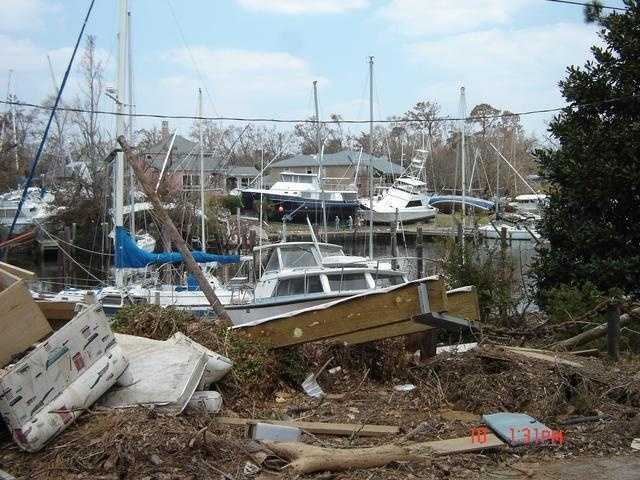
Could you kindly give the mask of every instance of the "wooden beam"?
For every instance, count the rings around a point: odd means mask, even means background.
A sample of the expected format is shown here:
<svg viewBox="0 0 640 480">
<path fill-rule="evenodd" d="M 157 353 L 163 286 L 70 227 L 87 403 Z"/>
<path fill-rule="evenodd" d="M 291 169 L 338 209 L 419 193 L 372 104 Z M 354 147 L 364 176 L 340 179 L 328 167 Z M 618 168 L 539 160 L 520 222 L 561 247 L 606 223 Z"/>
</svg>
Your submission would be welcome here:
<svg viewBox="0 0 640 480">
<path fill-rule="evenodd" d="M 447 291 L 448 313 L 471 321 L 480 321 L 480 310 L 478 297 L 475 285 Z"/>
<path fill-rule="evenodd" d="M 0 262 L 0 269 L 1 269 L 15 276 L 27 281 L 34 281 L 37 277 L 35 273 L 30 271 L 4 262 Z"/>
<path fill-rule="evenodd" d="M 432 278 L 413 281 L 396 287 L 361 294 L 260 322 L 233 327 L 243 333 L 250 339 L 258 339 L 269 344 L 274 348 L 305 343 L 385 326 L 404 321 L 421 314 L 418 287 L 421 283 L 426 283 L 431 312 L 441 312 L 447 309 L 446 290 L 442 279 Z"/>
<path fill-rule="evenodd" d="M 36 300 L 36 303 L 48 321 L 70 321 L 75 315 L 75 303 L 71 302 L 58 301 Z"/>
<path fill-rule="evenodd" d="M 320 422 L 288 421 L 283 421 L 226 417 L 214 417 L 214 423 L 229 425 L 246 425 L 250 423 L 264 423 L 285 426 L 296 427 L 313 434 L 339 435 L 348 436 L 355 434 L 360 436 L 375 437 L 398 434 L 400 430 L 398 426 L 361 424 L 332 423 Z"/>
<path fill-rule="evenodd" d="M 345 346 L 361 344 L 373 341 L 424 332 L 432 329 L 432 327 L 409 320 L 373 328 L 331 338 L 331 341 Z"/>
<path fill-rule="evenodd" d="M 528 358 L 556 364 L 560 364 L 576 368 L 584 368 L 581 363 L 560 357 L 556 352 L 550 352 L 542 353 L 539 351 L 535 351 L 523 349 L 516 347 L 503 346 L 504 349 L 512 353 Z"/>
</svg>

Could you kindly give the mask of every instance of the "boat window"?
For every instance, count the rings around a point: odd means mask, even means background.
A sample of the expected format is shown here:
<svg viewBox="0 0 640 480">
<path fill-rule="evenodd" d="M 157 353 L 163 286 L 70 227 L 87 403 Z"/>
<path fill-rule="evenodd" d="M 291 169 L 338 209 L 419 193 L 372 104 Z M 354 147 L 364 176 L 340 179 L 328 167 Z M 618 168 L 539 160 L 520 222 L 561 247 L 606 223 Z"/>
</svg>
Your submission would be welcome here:
<svg viewBox="0 0 640 480">
<path fill-rule="evenodd" d="M 331 274 L 327 275 L 331 291 L 338 291 L 361 290 L 369 288 L 364 273 L 351 273 L 347 274 Z"/>
<path fill-rule="evenodd" d="M 273 296 L 279 297 L 283 296 L 298 295 L 306 293 L 322 293 L 323 289 L 319 275 L 314 275 L 310 276 L 303 276 L 280 280 L 279 281 Z"/>
<path fill-rule="evenodd" d="M 376 287 L 381 288 L 397 285 L 404 283 L 404 279 L 402 274 L 379 273 L 376 275 L 375 273 L 371 273 L 371 274 L 375 281 Z"/>
<path fill-rule="evenodd" d="M 415 207 L 422 206 L 422 201 L 420 200 L 412 200 L 407 203 L 406 207 Z"/>
<path fill-rule="evenodd" d="M 263 270 L 264 272 L 273 271 L 279 271 L 279 265 L 277 252 L 274 248 L 273 250 L 262 253 Z M 259 256 L 259 252 L 257 255 Z"/>
<path fill-rule="evenodd" d="M 274 296 L 286 296 L 304 294 L 304 277 L 297 277 L 295 278 L 285 279 L 279 281 L 277 286 L 276 291 Z"/>
<path fill-rule="evenodd" d="M 294 246 L 280 247 L 281 258 L 283 264 L 283 268 L 296 268 L 317 266 L 318 264 L 312 250 L 313 247 L 304 245 L 306 246 Z"/>
<path fill-rule="evenodd" d="M 323 257 L 334 256 L 342 256 L 345 254 L 344 253 L 341 247 L 337 246 L 329 245 L 321 245 L 319 246 L 321 254 Z"/>
<path fill-rule="evenodd" d="M 312 275 L 306 277 L 306 293 L 320 293 L 324 291 L 322 285 L 319 275 Z"/>
</svg>

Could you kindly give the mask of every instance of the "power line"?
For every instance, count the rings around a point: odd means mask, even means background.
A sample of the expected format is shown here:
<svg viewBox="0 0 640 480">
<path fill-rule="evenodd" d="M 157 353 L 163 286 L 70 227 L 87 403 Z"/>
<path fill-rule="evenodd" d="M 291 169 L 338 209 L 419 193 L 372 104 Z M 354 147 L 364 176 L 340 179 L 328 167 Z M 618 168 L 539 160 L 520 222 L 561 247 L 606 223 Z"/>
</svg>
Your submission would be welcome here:
<svg viewBox="0 0 640 480">
<path fill-rule="evenodd" d="M 558 3 L 588 7 L 593 6 L 593 3 L 588 3 L 576 1 L 568 0 L 544 0 L 548 2 Z M 597 4 L 597 6 L 603 9 L 607 9 L 619 11 L 626 11 L 626 8 L 622 7 L 618 7 L 605 5 L 601 4 Z"/>
<path fill-rule="evenodd" d="M 316 119 L 291 119 L 256 117 L 234 117 L 163 114 L 137 113 L 130 114 L 125 112 L 119 113 L 115 111 L 93 110 L 69 107 L 58 107 L 56 111 L 65 111 L 75 113 L 89 113 L 99 115 L 122 116 L 140 118 L 183 120 L 203 120 L 260 123 L 283 123 L 287 124 L 300 123 L 316 123 Z M 566 106 L 541 109 L 536 109 L 518 112 L 511 112 L 493 115 L 458 117 L 436 117 L 430 120 L 436 122 L 468 121 L 496 119 L 558 112 L 570 108 L 575 108 L 604 105 L 632 99 L 639 99 L 640 95 L 620 97 L 600 101 L 567 105 Z M 12 106 L 24 107 L 50 111 L 54 108 L 46 105 L 17 101 L 0 100 L 0 104 Z M 321 124 L 333 124 L 337 123 L 348 124 L 368 124 L 371 120 L 360 120 L 339 119 L 321 121 Z M 415 123 L 415 120 L 403 118 L 389 119 L 372 120 L 378 124 L 400 124 Z"/>
</svg>

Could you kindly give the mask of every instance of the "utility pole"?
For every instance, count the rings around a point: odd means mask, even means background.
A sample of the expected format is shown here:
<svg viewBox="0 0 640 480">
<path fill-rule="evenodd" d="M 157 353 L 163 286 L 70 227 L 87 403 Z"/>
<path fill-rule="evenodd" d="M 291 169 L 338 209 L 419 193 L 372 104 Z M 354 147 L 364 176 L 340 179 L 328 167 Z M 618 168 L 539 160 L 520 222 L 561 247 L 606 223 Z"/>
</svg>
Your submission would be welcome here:
<svg viewBox="0 0 640 480">
<path fill-rule="evenodd" d="M 127 51 L 127 23 L 128 0 L 119 0 L 117 73 L 117 84 L 116 89 L 117 93 L 116 102 L 117 109 L 116 126 L 116 138 L 124 137 L 125 129 L 124 106 L 125 94 L 125 83 Z M 114 210 L 114 227 L 123 227 L 123 206 L 124 184 L 124 153 L 120 148 L 116 157 L 114 168 L 114 183 L 113 188 Z M 124 278 L 122 269 L 116 269 L 115 279 L 117 288 L 122 288 L 124 284 Z"/>
<path fill-rule="evenodd" d="M 202 89 L 198 88 L 198 103 L 199 129 L 200 157 L 200 194 L 201 216 L 200 214 L 201 222 L 201 249 L 204 253 L 206 250 L 205 219 L 205 204 L 204 181 L 204 156 L 203 133 L 203 112 Z M 240 235 L 240 230 L 237 234 Z"/>
<path fill-rule="evenodd" d="M 317 81 L 313 81 L 314 105 L 315 109 L 316 129 L 316 140 L 318 160 L 319 170 L 319 180 L 321 191 L 322 204 L 324 241 L 327 242 L 327 222 L 325 200 L 323 173 L 323 149 L 321 135 L 321 126 L 319 116 L 319 109 L 318 96 Z"/>
<path fill-rule="evenodd" d="M 373 210 L 373 132 L 373 72 L 374 56 L 369 56 L 369 75 L 370 79 L 369 84 L 370 89 L 369 94 L 370 119 L 369 138 L 369 164 L 368 168 L 369 180 L 369 209 L 370 207 L 369 216 L 369 258 L 373 260 L 373 239 L 374 233 Z"/>
<path fill-rule="evenodd" d="M 128 141 L 133 143 L 134 106 L 133 87 L 133 71 L 131 34 L 132 36 L 131 11 L 127 11 L 127 75 L 128 111 L 129 115 L 128 130 Z M 135 238 L 136 231 L 135 216 L 135 175 L 133 169 L 129 166 L 129 186 L 130 190 L 129 201 L 131 210 L 129 216 L 129 228 L 131 235 Z"/>
</svg>

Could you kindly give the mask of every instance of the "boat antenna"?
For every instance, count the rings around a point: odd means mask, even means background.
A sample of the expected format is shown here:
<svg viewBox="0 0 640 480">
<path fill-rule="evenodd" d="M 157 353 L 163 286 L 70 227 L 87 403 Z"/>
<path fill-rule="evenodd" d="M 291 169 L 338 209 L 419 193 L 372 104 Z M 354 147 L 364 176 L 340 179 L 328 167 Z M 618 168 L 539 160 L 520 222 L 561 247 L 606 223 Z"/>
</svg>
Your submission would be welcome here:
<svg viewBox="0 0 640 480">
<path fill-rule="evenodd" d="M 369 163 L 368 167 L 369 213 L 369 255 L 370 259 L 373 259 L 373 238 L 374 234 L 373 213 L 373 71 L 374 57 L 370 55 L 369 60 L 369 105 L 370 109 L 369 134 Z"/>
<path fill-rule="evenodd" d="M 318 90 L 317 81 L 313 81 L 313 89 L 316 125 L 316 142 L 319 170 L 318 169 L 319 182 L 321 191 L 322 205 L 324 242 L 327 242 L 327 224 L 326 209 L 323 174 L 323 156 L 324 146 L 321 137 L 321 125 L 319 115 Z"/>
</svg>

